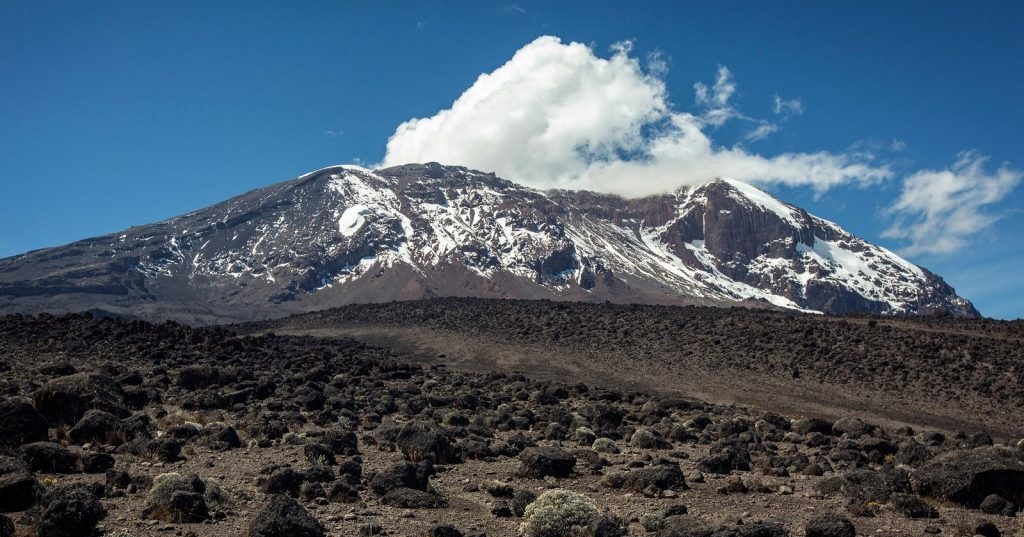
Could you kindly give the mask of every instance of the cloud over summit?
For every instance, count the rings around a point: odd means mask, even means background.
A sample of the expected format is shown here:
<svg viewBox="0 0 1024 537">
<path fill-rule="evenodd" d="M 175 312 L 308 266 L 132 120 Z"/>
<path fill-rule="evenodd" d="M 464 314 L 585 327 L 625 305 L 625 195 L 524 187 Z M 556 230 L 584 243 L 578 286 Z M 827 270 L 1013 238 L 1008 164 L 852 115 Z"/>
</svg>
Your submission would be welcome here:
<svg viewBox="0 0 1024 537">
<path fill-rule="evenodd" d="M 388 140 L 382 166 L 433 161 L 496 172 L 500 176 L 539 189 L 560 188 L 596 190 L 633 198 L 667 191 L 686 185 L 698 185 L 717 177 L 728 177 L 764 186 L 775 184 L 809 188 L 819 194 L 841 185 L 869 186 L 897 177 L 890 164 L 874 160 L 872 152 L 852 149 L 841 153 L 821 151 L 761 155 L 739 144 L 725 145 L 712 139 L 718 128 L 733 120 L 747 125 L 743 140 L 754 143 L 776 132 L 792 117 L 805 113 L 801 100 L 772 96 L 773 120 L 748 117 L 735 106 L 738 84 L 730 69 L 720 66 L 712 83 L 697 82 L 693 85 L 695 112 L 673 108 L 664 81 L 667 62 L 656 56 L 645 66 L 631 54 L 631 42 L 615 43 L 605 58 L 586 45 L 545 35 L 520 48 L 507 63 L 477 79 L 451 106 L 429 117 L 404 121 Z M 1003 165 L 994 175 L 983 172 L 984 158 L 975 153 L 964 153 L 950 170 L 915 172 L 904 179 L 902 195 L 882 215 L 894 223 L 884 235 L 907 243 L 906 253 L 948 253 L 963 247 L 968 239 L 995 222 L 990 207 L 1009 195 L 1020 181 L 1021 172 Z"/>
<path fill-rule="evenodd" d="M 564 43 L 556 37 L 543 36 L 524 46 L 502 67 L 484 74 L 449 107 L 430 117 L 403 122 L 388 141 L 383 165 L 435 161 L 483 169 L 536 188 L 582 188 L 631 196 L 648 195 L 725 176 L 756 183 L 803 185 L 822 191 L 842 183 L 869 184 L 892 176 L 890 169 L 851 156 L 826 152 L 790 153 L 767 157 L 736 147 L 716 145 L 707 132 L 740 115 L 730 102 L 738 88 L 730 70 L 721 66 L 712 85 L 695 84 L 696 102 L 704 111 L 699 115 L 676 110 L 670 104 L 661 69 L 647 69 L 631 55 L 628 41 L 612 47 L 610 57 L 598 57 L 590 47 L 579 43 Z M 763 127 L 757 138 L 771 134 Z"/>
</svg>

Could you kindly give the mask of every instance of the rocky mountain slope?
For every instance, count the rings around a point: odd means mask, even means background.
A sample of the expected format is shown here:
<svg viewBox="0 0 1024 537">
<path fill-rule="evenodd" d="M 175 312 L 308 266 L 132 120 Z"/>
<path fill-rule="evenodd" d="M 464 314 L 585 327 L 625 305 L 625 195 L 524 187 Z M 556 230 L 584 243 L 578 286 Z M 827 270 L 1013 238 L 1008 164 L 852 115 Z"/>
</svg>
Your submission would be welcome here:
<svg viewBox="0 0 1024 537">
<path fill-rule="evenodd" d="M 944 311 L 959 316 L 977 316 L 978 312 L 939 277 L 798 208 L 744 183 L 725 179 L 663 195 L 633 200 L 582 191 L 539 192 L 486 173 L 433 163 L 372 170 L 351 166 L 329 167 L 163 222 L 0 260 L 0 312 L 95 310 L 148 318 L 171 318 L 195 322 L 261 319 L 344 304 L 442 296 L 462 296 L 682 304 L 748 304 L 832 313 L 922 314 Z"/>
</svg>

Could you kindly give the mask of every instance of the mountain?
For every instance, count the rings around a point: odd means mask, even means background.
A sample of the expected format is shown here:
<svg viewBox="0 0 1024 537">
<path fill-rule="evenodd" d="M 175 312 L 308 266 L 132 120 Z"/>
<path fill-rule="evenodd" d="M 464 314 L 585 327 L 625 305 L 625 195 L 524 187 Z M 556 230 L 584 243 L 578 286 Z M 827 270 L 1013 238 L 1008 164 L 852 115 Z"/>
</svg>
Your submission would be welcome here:
<svg viewBox="0 0 1024 537">
<path fill-rule="evenodd" d="M 944 312 L 959 316 L 979 316 L 974 307 L 936 275 L 745 183 L 724 179 L 650 198 L 630 199 L 584 191 L 537 191 L 486 173 L 433 163 L 371 170 L 353 166 L 333 166 L 239 196 L 204 209 L 157 223 L 0 260 L 0 312 L 92 310 L 151 319 L 168 318 L 200 323 L 271 318 L 344 304 L 448 296 L 500 297 L 672 304 L 753 305 L 832 313 L 923 314 Z"/>
</svg>

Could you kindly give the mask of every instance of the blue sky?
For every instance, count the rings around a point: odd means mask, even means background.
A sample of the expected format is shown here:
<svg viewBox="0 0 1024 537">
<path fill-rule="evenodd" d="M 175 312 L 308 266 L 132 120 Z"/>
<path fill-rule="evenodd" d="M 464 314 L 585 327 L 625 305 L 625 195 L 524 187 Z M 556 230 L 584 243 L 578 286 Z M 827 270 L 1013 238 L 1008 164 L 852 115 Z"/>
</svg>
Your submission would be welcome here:
<svg viewBox="0 0 1024 537">
<path fill-rule="evenodd" d="M 0 1 L 0 186 L 4 199 L 0 219 L 0 257 L 62 243 L 172 216 L 333 163 L 382 162 L 389 137 L 408 119 L 433 116 L 542 35 L 588 45 L 597 59 L 614 58 L 613 45 L 630 39 L 629 57 L 664 88 L 663 101 L 676 114 L 697 118 L 716 147 L 764 157 L 821 153 L 887 170 L 886 177 L 866 184 L 849 177 L 824 189 L 784 179 L 765 185 L 772 192 L 940 274 L 987 315 L 1004 318 L 1024 316 L 1022 187 L 1012 180 L 1024 164 L 1024 36 L 1024 6 L 1013 2 L 789 2 L 613 3 L 595 2 L 307 3 L 297 7 L 284 2 L 24 2 Z M 1004 177 L 1003 188 L 969 213 L 973 226 L 950 221 L 964 216 L 953 207 L 937 212 L 944 229 L 957 230 L 963 240 L 935 252 L 935 234 L 911 238 L 892 233 L 894 223 L 928 211 L 930 181 L 944 178 L 965 184 Z M 734 119 L 718 127 L 705 120 L 716 105 L 695 100 L 695 83 L 702 82 L 713 96 L 721 66 L 727 68 L 733 89 L 725 105 Z M 893 208 L 916 173 L 921 183 L 901 211 Z M 771 124 L 775 130 L 759 140 L 749 139 L 755 127 Z M 800 108 L 775 111 L 775 96 Z M 954 164 L 971 150 L 960 169 Z"/>
</svg>

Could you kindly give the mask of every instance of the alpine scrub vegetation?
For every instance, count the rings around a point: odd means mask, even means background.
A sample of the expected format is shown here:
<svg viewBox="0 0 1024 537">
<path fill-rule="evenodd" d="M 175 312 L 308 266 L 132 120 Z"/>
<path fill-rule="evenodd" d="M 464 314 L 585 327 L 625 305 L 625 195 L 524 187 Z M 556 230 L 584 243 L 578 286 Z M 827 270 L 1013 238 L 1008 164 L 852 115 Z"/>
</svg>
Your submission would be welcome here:
<svg viewBox="0 0 1024 537">
<path fill-rule="evenodd" d="M 590 529 L 600 516 L 597 507 L 585 496 L 565 489 L 555 489 L 543 493 L 532 503 L 528 505 L 524 513 L 524 520 L 520 527 L 520 534 L 525 537 L 582 537 L 590 533 Z"/>
</svg>

